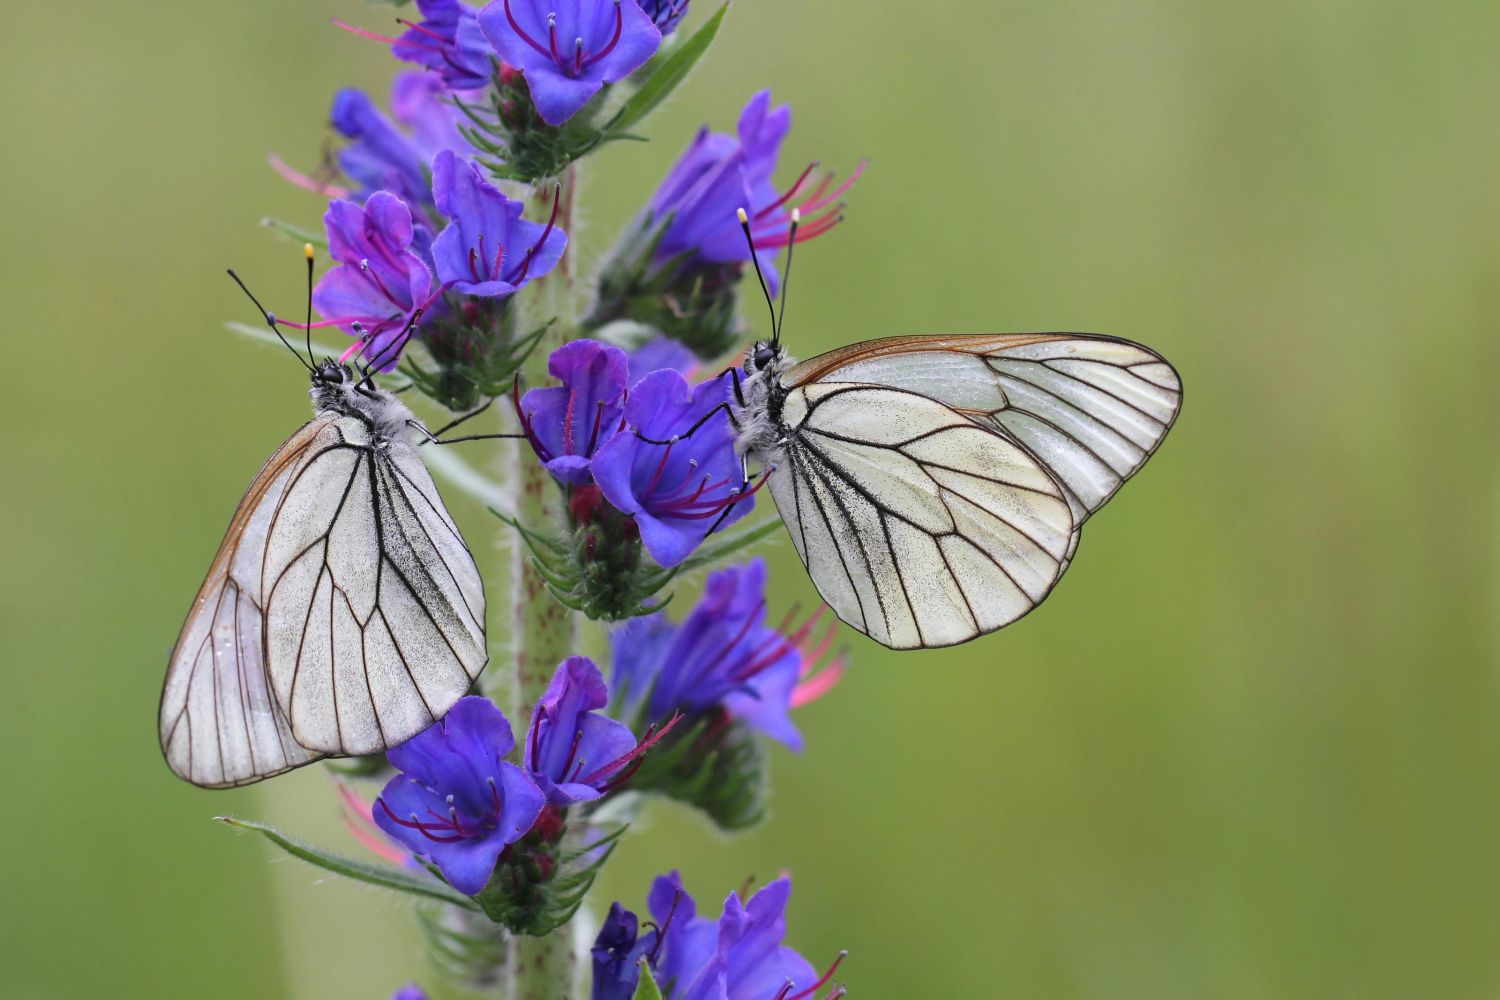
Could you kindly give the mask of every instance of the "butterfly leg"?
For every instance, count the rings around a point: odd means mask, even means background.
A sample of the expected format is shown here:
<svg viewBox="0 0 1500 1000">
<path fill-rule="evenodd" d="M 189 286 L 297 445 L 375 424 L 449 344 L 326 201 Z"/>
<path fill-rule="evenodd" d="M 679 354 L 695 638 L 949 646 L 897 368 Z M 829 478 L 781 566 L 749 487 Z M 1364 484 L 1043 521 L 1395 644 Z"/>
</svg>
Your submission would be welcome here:
<svg viewBox="0 0 1500 1000">
<path fill-rule="evenodd" d="M 750 489 L 752 480 L 749 469 L 749 456 L 748 451 L 741 455 L 742 482 L 734 497 L 726 505 L 706 534 L 710 535 L 716 532 L 739 501 L 757 492 L 767 479 L 770 473 L 774 470 L 774 466 L 763 470 L 760 474 L 761 483 Z"/>
<path fill-rule="evenodd" d="M 411 427 L 423 436 L 425 440 L 419 444 L 431 443 L 440 445 L 444 445 L 468 441 L 504 439 L 519 439 L 528 436 L 523 433 L 507 433 L 468 435 L 454 438 L 442 439 L 422 425 L 419 421 L 413 419 L 405 422 Z"/>
<path fill-rule="evenodd" d="M 674 435 L 672 439 L 664 440 L 654 439 L 641 434 L 638 430 L 632 429 L 638 439 L 649 444 L 666 446 L 673 443 L 674 441 L 689 437 L 694 433 L 721 410 L 729 414 L 730 420 L 734 424 L 734 418 L 727 401 L 718 404 L 701 416 L 692 426 L 682 433 Z"/>
<path fill-rule="evenodd" d="M 491 404 L 487 402 L 478 408 L 460 416 L 434 431 L 431 431 L 427 440 L 419 442 L 419 446 L 435 440 L 441 435 L 486 411 Z"/>
</svg>

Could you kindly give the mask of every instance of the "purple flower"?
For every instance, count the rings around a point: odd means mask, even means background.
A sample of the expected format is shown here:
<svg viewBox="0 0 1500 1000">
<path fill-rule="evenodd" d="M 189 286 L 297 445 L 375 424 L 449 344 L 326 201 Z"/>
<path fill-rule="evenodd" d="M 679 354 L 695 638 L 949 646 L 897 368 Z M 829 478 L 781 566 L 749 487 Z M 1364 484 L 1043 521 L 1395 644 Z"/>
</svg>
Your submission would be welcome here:
<svg viewBox="0 0 1500 1000">
<path fill-rule="evenodd" d="M 668 990 L 669 1000 L 808 1000 L 825 987 L 842 960 L 842 954 L 821 977 L 809 962 L 784 943 L 791 880 L 784 876 L 762 888 L 745 903 L 731 891 L 718 921 L 697 917 L 694 900 L 683 888 L 679 874 L 675 872 L 655 880 L 647 902 L 657 929 L 640 936 L 636 916 L 615 903 L 594 945 L 594 1000 L 622 1000 L 631 996 L 639 977 L 637 962 L 644 955 L 658 984 Z M 835 985 L 825 998 L 843 996 L 843 988 Z"/>
<path fill-rule="evenodd" d="M 431 74 L 419 71 L 409 71 L 397 74 L 392 83 L 391 105 L 392 115 L 409 133 L 409 142 L 424 164 L 429 164 L 439 152 L 448 149 L 467 154 L 473 147 L 459 130 L 459 123 L 467 120 L 453 102 L 454 95 L 445 89 L 441 80 Z M 428 190 L 422 199 L 424 203 L 431 197 Z"/>
<path fill-rule="evenodd" d="M 345 174 L 359 185 L 360 192 L 391 191 L 409 203 L 422 204 L 430 199 L 425 157 L 374 104 L 364 92 L 354 88 L 347 88 L 338 92 L 332 105 L 331 118 L 334 127 L 352 142 L 338 153 L 338 161 Z"/>
<path fill-rule="evenodd" d="M 527 737 L 525 767 L 553 805 L 563 808 L 576 802 L 595 800 L 612 787 L 628 766 L 640 756 L 630 728 L 597 712 L 609 702 L 607 687 L 596 665 L 588 658 L 575 656 L 563 661 L 535 709 Z"/>
<path fill-rule="evenodd" d="M 817 618 L 791 633 L 766 626 L 765 563 L 757 558 L 741 566 L 724 568 L 708 575 L 702 598 L 679 627 L 672 625 L 663 613 L 632 619 L 612 633 L 612 686 L 627 706 L 649 696 L 644 717 L 662 720 L 675 709 L 698 714 L 717 707 L 800 752 L 803 739 L 789 716 L 790 709 L 811 699 L 800 694 L 817 684 L 816 698 L 836 682 L 844 667 L 840 657 L 813 675 L 813 668 L 832 640 L 831 630 L 815 646 L 807 642 Z"/>
<path fill-rule="evenodd" d="M 396 990 L 391 996 L 390 1000 L 429 1000 L 429 996 L 421 987 L 414 983 L 409 983 Z"/>
<path fill-rule="evenodd" d="M 544 794 L 522 769 L 503 760 L 515 746 L 510 726 L 502 712 L 484 697 L 468 696 L 459 700 L 443 720 L 386 754 L 391 764 L 403 773 L 390 780 L 377 800 L 374 817 L 381 829 L 415 853 L 428 858 L 454 887 L 469 895 L 478 894 L 487 883 L 503 850 L 529 832 L 547 802 Z"/>
<path fill-rule="evenodd" d="M 591 997 L 595 1000 L 633 1000 L 639 976 L 637 963 L 655 941 L 656 933 L 651 931 L 644 937 L 639 936 L 639 920 L 635 913 L 627 910 L 618 902 L 613 902 L 592 948 L 593 970 Z"/>
<path fill-rule="evenodd" d="M 397 58 L 422 65 L 433 71 L 447 89 L 455 91 L 473 90 L 486 86 L 490 81 L 495 55 L 478 24 L 478 10 L 455 0 L 415 0 L 423 20 L 416 22 L 401 20 L 409 28 L 393 43 L 392 52 Z"/>
<path fill-rule="evenodd" d="M 331 258 L 338 262 L 319 282 L 313 294 L 313 304 L 327 322 L 360 339 L 366 359 L 379 363 L 380 370 L 390 370 L 399 359 L 401 347 L 397 342 L 419 309 L 427 307 L 432 291 L 432 277 L 423 259 L 411 250 L 416 235 L 409 207 L 395 195 L 381 190 L 369 196 L 363 207 L 347 199 L 332 201 L 324 217 Z"/>
<path fill-rule="evenodd" d="M 568 240 L 565 233 L 555 227 L 558 203 L 554 201 L 552 217 L 545 225 L 521 219 L 523 202 L 510 200 L 484 179 L 477 167 L 444 149 L 433 162 L 432 195 L 437 208 L 450 222 L 431 244 L 438 278 L 447 286 L 468 295 L 480 297 L 507 297 L 529 280 L 546 274 L 560 261 Z"/>
<path fill-rule="evenodd" d="M 842 184 L 830 191 L 831 173 L 809 192 L 806 188 L 815 165 L 810 165 L 784 193 L 778 193 L 772 181 L 781 143 L 791 126 L 790 106 L 771 107 L 769 89 L 755 94 L 741 113 L 736 137 L 702 128 L 652 198 L 648 207 L 653 220 L 669 220 L 655 253 L 658 264 L 686 255 L 701 262 L 720 264 L 749 261 L 749 250 L 736 213 L 742 207 L 750 214 L 759 262 L 774 295 L 779 278 L 774 265 L 777 252 L 791 240 L 790 222 L 793 204 L 807 220 L 797 229 L 797 243 L 824 233 L 840 220 L 841 206 L 837 203 L 862 173 L 862 165 Z"/>
<path fill-rule="evenodd" d="M 634 384 L 651 372 L 663 369 L 674 369 L 691 378 L 698 365 L 698 360 L 691 350 L 679 341 L 666 336 L 657 336 L 628 353 L 629 383 Z"/>
<path fill-rule="evenodd" d="M 674 31 L 688 11 L 688 0 L 638 0 L 642 9 L 658 28 L 664 37 Z"/>
<path fill-rule="evenodd" d="M 734 435 L 727 413 L 707 414 L 725 401 L 728 389 L 723 379 L 712 379 L 692 388 L 679 371 L 668 369 L 651 372 L 632 387 L 624 412 L 625 421 L 636 433 L 620 433 L 597 451 L 590 467 L 605 498 L 618 510 L 634 517 L 647 550 L 661 567 L 678 566 L 704 539 L 712 527 L 731 524 L 753 509 L 752 488 L 745 488 L 742 465 L 733 447 Z"/>
<path fill-rule="evenodd" d="M 563 385 L 529 390 L 519 403 L 519 418 L 535 451 L 549 472 L 560 481 L 576 486 L 589 482 L 591 458 L 618 433 L 626 397 L 628 362 L 622 349 L 583 338 L 564 344 L 548 357 L 548 371 Z"/>
<path fill-rule="evenodd" d="M 533 102 L 544 123 L 560 126 L 580 110 L 604 85 L 623 79 L 650 59 L 661 43 L 661 32 L 634 0 L 493 0 L 478 15 L 483 32 L 504 60 L 524 74 Z"/>
</svg>

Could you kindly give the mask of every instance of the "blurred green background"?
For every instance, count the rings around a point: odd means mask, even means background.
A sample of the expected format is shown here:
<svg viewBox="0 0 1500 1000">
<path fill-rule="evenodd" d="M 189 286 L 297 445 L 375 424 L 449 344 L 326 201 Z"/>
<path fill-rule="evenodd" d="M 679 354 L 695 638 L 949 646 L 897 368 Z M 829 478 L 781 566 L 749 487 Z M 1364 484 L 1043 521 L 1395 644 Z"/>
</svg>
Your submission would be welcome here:
<svg viewBox="0 0 1500 1000">
<path fill-rule="evenodd" d="M 755 834 L 727 840 L 675 808 L 655 808 L 609 869 L 600 896 L 640 904 L 651 875 L 677 865 L 701 900 L 786 868 L 795 874 L 790 941 L 820 964 L 847 946 L 846 977 L 857 997 L 1492 997 L 1500 994 L 1500 810 L 1496 809 L 1497 352 L 1500 305 L 1500 12 L 1492 2 L 1106 0 L 1088 3 L 742 0 L 703 69 L 648 129 L 657 142 L 614 146 L 595 160 L 584 193 L 591 244 L 608 242 L 702 121 L 727 130 L 748 94 L 768 84 L 796 109 L 782 180 L 811 158 L 846 167 L 870 157 L 844 226 L 800 255 L 788 339 L 802 356 L 860 339 L 907 332 L 1079 329 L 1125 334 L 1167 353 L 1186 379 L 1186 411 L 1160 455 L 1091 525 L 1075 567 L 1044 608 L 1004 633 L 951 651 L 895 655 L 851 634 L 855 668 L 836 694 L 800 713 L 807 753 L 775 755 L 774 817 Z M 252 315 L 221 271 L 233 263 L 282 310 L 299 308 L 300 252 L 255 225 L 264 214 L 315 224 L 322 207 L 266 168 L 267 151 L 315 164 L 332 91 L 353 82 L 383 93 L 393 65 L 381 49 L 329 27 L 329 14 L 383 27 L 390 10 L 349 0 L 8 6 L 0 52 L 7 374 L 0 532 L 5 800 L 0 846 L 0 995 L 19 997 L 377 997 L 426 971 L 404 903 L 330 878 L 210 822 L 215 813 L 246 813 L 347 848 L 325 773 L 315 767 L 246 791 L 210 794 L 176 781 L 160 761 L 153 724 L 165 656 L 239 492 L 271 449 L 307 415 L 302 375 L 285 355 L 222 332 L 222 321 Z M 771 548 L 779 606 L 814 596 L 788 545 Z M 473 505 L 456 504 L 473 540 L 493 527 Z"/>
</svg>

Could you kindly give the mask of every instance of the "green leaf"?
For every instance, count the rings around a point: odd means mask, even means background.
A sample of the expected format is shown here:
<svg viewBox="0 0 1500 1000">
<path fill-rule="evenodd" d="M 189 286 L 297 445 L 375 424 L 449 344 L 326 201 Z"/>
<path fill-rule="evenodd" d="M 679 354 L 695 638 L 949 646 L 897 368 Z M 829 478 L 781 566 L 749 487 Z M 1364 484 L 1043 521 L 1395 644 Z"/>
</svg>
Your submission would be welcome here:
<svg viewBox="0 0 1500 1000">
<path fill-rule="evenodd" d="M 283 346 L 277 337 L 266 326 L 257 326 L 236 322 L 226 322 L 224 327 L 232 332 L 279 347 Z M 343 348 L 335 348 L 314 340 L 311 345 L 316 356 L 338 357 L 343 352 Z M 305 341 L 300 337 L 293 341 L 293 346 L 300 347 Z"/>
<path fill-rule="evenodd" d="M 767 520 L 756 526 L 727 537 L 712 545 L 704 544 L 678 568 L 683 571 L 689 571 L 724 558 L 773 534 L 782 522 L 778 516 Z"/>
<path fill-rule="evenodd" d="M 338 875 L 396 891 L 439 901 L 470 910 L 477 910 L 478 906 L 472 899 L 441 883 L 417 877 L 396 868 L 354 860 L 290 838 L 269 825 L 233 817 L 221 816 L 216 820 L 233 828 L 256 831 L 293 856 Z"/>
<path fill-rule="evenodd" d="M 302 243 L 309 243 L 326 252 L 328 245 L 326 235 L 282 220 L 266 217 L 261 220 L 261 225 L 295 242 Z"/>
<path fill-rule="evenodd" d="M 686 42 L 672 50 L 655 69 L 645 83 L 624 105 L 605 129 L 606 134 L 613 139 L 626 138 L 629 129 L 641 121 L 674 91 L 706 52 L 714 40 L 728 8 L 725 2 Z"/>
<path fill-rule="evenodd" d="M 643 956 L 638 961 L 638 967 L 640 971 L 640 976 L 637 988 L 633 996 L 633 1000 L 663 1000 L 662 994 L 650 969 L 647 958 Z"/>
</svg>

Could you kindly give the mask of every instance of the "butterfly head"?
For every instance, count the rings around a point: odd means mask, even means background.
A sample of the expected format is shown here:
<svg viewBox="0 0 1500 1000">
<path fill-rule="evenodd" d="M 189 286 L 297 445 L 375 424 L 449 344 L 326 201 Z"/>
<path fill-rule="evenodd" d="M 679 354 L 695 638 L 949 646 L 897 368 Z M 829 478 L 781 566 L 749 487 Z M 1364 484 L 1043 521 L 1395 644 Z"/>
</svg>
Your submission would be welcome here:
<svg viewBox="0 0 1500 1000">
<path fill-rule="evenodd" d="M 358 383 L 359 376 L 352 368 L 330 358 L 326 358 L 312 369 L 310 376 L 310 395 L 317 410 L 347 410 L 349 398 Z"/>
<path fill-rule="evenodd" d="M 744 370 L 747 375 L 754 376 L 773 366 L 782 355 L 782 351 L 779 345 L 766 341 L 757 341 L 747 352 Z"/>
</svg>

